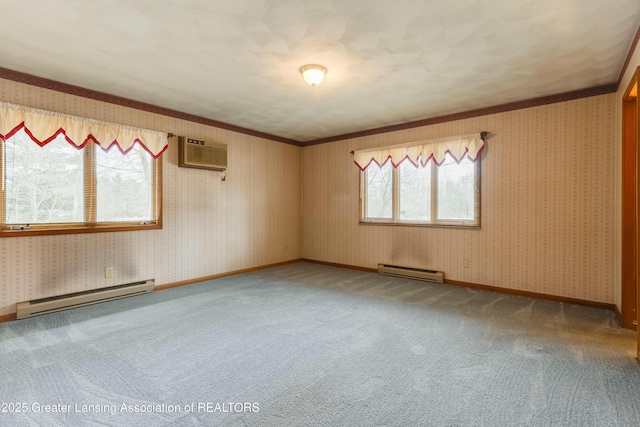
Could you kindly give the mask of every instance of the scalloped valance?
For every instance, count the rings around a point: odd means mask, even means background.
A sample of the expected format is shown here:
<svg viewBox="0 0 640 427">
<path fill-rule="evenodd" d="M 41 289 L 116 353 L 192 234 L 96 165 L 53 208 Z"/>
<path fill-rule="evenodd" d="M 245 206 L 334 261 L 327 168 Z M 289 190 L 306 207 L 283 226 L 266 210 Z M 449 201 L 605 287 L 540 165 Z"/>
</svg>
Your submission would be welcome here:
<svg viewBox="0 0 640 427">
<path fill-rule="evenodd" d="M 425 166 L 432 158 L 436 165 L 440 165 L 444 162 L 447 152 L 458 162 L 466 156 L 472 161 L 476 161 L 484 148 L 484 142 L 483 137 L 487 132 L 457 136 L 390 146 L 354 151 L 354 162 L 363 172 L 371 163 L 375 163 L 379 166 L 390 160 L 394 168 L 406 159 L 415 165 Z"/>
<path fill-rule="evenodd" d="M 84 147 L 89 140 L 93 141 L 106 150 L 115 144 L 121 152 L 126 153 L 137 143 L 142 147 L 154 158 L 158 158 L 166 149 L 168 145 L 168 139 L 166 133 L 75 116 L 7 103 L 0 101 L 0 135 L 3 139 L 7 139 L 23 128 L 33 141 L 42 146 L 55 139 L 59 134 L 63 134 L 67 141 L 78 148 Z"/>
</svg>

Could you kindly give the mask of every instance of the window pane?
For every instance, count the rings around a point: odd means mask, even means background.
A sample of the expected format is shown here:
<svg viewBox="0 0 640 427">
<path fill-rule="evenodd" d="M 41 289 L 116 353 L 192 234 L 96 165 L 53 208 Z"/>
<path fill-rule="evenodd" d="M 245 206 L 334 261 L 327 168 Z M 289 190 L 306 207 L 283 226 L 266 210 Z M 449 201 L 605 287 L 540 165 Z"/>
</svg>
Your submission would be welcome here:
<svg viewBox="0 0 640 427">
<path fill-rule="evenodd" d="M 378 167 L 374 162 L 365 170 L 366 186 L 366 218 L 392 218 L 392 210 L 393 168 L 390 162 L 386 162 L 382 167 Z"/>
<path fill-rule="evenodd" d="M 436 168 L 438 175 L 438 192 L 437 211 L 438 219 L 443 220 L 474 220 L 474 215 L 475 192 L 474 185 L 474 175 L 475 165 L 466 157 L 458 164 L 448 153 L 444 164 Z"/>
<path fill-rule="evenodd" d="M 84 221 L 84 200 L 83 195 L 84 181 L 83 152 L 70 144 L 61 135 L 41 148 L 22 130 L 5 142 L 6 212 L 6 222 L 10 224 L 67 223 Z"/>
<path fill-rule="evenodd" d="M 429 163 L 426 167 L 417 167 L 407 161 L 403 161 L 399 166 L 399 185 L 400 219 L 414 221 L 430 221 L 431 180 L 431 167 Z"/>
<path fill-rule="evenodd" d="M 108 151 L 96 148 L 97 202 L 97 222 L 105 222 L 136 221 L 151 220 L 155 219 L 153 213 L 153 158 L 143 149 L 136 144 L 125 156 L 117 148 L 113 147 Z"/>
</svg>

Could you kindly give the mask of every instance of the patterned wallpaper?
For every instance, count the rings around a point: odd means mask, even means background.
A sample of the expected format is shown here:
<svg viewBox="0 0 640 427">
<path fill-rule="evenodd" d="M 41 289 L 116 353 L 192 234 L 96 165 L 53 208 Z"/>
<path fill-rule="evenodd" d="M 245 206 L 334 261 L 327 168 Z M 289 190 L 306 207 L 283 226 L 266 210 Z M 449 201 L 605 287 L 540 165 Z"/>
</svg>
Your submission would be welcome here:
<svg viewBox="0 0 640 427">
<path fill-rule="evenodd" d="M 40 108 L 157 130 L 219 141 L 228 144 L 228 168 L 226 182 L 221 182 L 221 173 L 192 169 L 178 168 L 177 139 L 171 139 L 169 149 L 163 156 L 164 229 L 160 230 L 0 239 L 0 315 L 14 313 L 16 302 L 154 278 L 159 285 L 300 258 L 301 234 L 301 217 L 300 148 L 293 146 L 172 118 L 144 112 L 0 79 L 0 100 Z M 104 267 L 114 267 L 114 278 L 104 279 Z"/>
<path fill-rule="evenodd" d="M 604 95 L 373 136 L 352 139 L 304 148 L 302 160 L 303 212 L 303 239 L 302 256 L 309 259 L 375 268 L 378 262 L 441 270 L 448 279 L 608 303 L 613 302 L 619 286 L 614 281 L 614 241 L 615 229 L 614 186 L 616 181 L 615 94 Z M 349 151 L 378 146 L 484 131 L 492 132 L 482 156 L 481 230 L 392 226 L 362 225 L 358 223 L 359 172 Z M 469 269 L 462 266 L 464 258 L 470 259 Z"/>
</svg>

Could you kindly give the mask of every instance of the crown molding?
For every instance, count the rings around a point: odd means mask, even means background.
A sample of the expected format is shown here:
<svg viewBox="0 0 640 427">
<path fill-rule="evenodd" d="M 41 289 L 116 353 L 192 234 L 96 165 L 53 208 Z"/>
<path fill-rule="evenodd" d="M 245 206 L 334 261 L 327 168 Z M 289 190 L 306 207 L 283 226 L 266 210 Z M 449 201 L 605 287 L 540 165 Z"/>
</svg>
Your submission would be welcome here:
<svg viewBox="0 0 640 427">
<path fill-rule="evenodd" d="M 250 129 L 191 114 L 138 101 L 76 86 L 0 67 L 0 78 L 43 88 L 64 93 L 117 105 L 197 123 L 261 138 L 298 146 L 301 144 L 297 141 Z"/>
<path fill-rule="evenodd" d="M 573 91 L 521 101 L 514 102 L 473 110 L 403 123 L 350 133 L 304 142 L 302 144 L 303 147 L 356 138 L 426 126 L 465 119 L 481 116 L 500 113 L 578 99 L 588 97 L 612 93 L 615 93 L 617 89 L 617 84 L 613 83 L 596 87 Z"/>
</svg>

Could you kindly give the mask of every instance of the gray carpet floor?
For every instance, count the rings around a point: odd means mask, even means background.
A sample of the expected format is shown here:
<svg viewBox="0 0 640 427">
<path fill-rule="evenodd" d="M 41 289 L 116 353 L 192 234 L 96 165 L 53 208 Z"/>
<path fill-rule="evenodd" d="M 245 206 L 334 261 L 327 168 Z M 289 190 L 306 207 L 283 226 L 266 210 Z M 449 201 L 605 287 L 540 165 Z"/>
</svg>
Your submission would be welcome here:
<svg viewBox="0 0 640 427">
<path fill-rule="evenodd" d="M 635 359 L 635 333 L 618 327 L 611 311 L 384 276 L 303 262 L 0 325 L 0 426 L 534 426 L 640 426 L 640 366 Z"/>
</svg>

